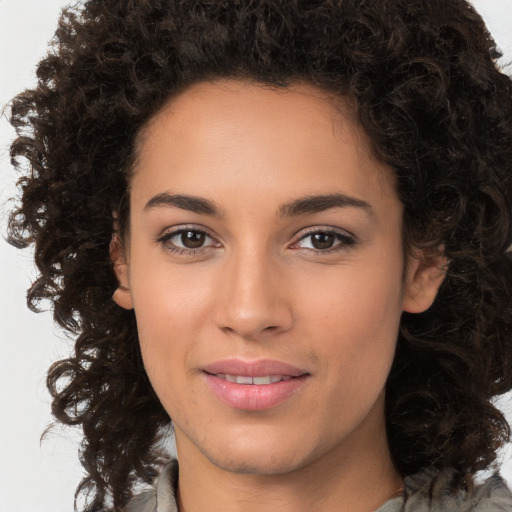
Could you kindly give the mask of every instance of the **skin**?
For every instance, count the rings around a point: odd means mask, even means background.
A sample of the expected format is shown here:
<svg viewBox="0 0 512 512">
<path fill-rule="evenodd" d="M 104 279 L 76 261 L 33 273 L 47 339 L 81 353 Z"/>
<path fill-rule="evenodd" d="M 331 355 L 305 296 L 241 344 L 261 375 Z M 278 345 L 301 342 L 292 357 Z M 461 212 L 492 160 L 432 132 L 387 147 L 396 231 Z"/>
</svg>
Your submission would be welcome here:
<svg viewBox="0 0 512 512">
<path fill-rule="evenodd" d="M 442 259 L 416 251 L 404 271 L 401 231 L 403 213 L 391 170 L 371 157 L 365 135 L 348 114 L 348 104 L 337 105 L 322 91 L 303 83 L 282 90 L 249 82 L 222 80 L 193 86 L 167 104 L 144 129 L 139 138 L 138 158 L 131 185 L 131 220 L 124 246 L 116 240 L 111 251 L 120 285 L 113 298 L 122 307 L 135 310 L 145 368 L 159 398 L 173 420 L 180 463 L 178 498 L 181 511 L 221 510 L 226 511 L 372 511 L 396 494 L 402 479 L 394 470 L 386 441 L 384 412 L 385 384 L 392 363 L 401 313 L 423 311 L 431 305 L 442 280 Z M 263 411 L 238 410 L 220 401 L 206 384 L 202 367 L 215 361 L 236 357 L 243 360 L 275 359 L 298 367 L 309 373 L 302 387 L 279 405 Z M 298 212 L 284 208 L 300 198 L 342 194 L 369 206 L 337 205 Z M 215 203 L 217 215 L 164 198 L 161 194 L 195 196 Z M 186 229 L 204 245 L 195 250 L 185 247 L 179 229 Z M 315 248 L 311 230 L 330 247 Z M 209 233 L 202 240 L 197 231 Z"/>
</svg>

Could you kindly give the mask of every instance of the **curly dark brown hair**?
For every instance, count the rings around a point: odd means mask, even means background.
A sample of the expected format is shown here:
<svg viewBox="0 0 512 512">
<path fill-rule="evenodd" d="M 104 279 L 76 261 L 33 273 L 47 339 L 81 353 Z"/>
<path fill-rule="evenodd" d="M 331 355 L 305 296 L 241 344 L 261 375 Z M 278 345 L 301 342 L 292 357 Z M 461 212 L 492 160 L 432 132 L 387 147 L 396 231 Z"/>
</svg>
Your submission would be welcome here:
<svg viewBox="0 0 512 512">
<path fill-rule="evenodd" d="M 20 202 L 10 218 L 9 237 L 20 248 L 34 243 L 39 276 L 30 289 L 27 303 L 35 310 L 42 299 L 51 301 L 56 322 L 77 337 L 73 357 L 55 363 L 48 372 L 48 386 L 53 397 L 53 414 L 61 423 L 83 426 L 81 461 L 88 473 L 76 493 L 89 495 L 85 511 L 122 510 L 137 484 L 151 482 L 163 461 L 156 448 L 160 434 L 171 422 L 151 387 L 141 360 L 134 312 L 121 309 L 111 299 L 117 283 L 109 256 L 114 211 L 122 234 L 129 221 L 128 194 L 137 133 L 170 97 L 196 82 L 224 77 L 242 78 L 283 87 L 300 80 L 355 101 L 358 120 L 368 135 L 377 158 L 394 169 L 404 210 L 404 238 L 408 246 L 443 248 L 451 264 L 433 307 L 423 314 L 403 314 L 394 365 L 388 380 L 386 415 L 390 448 L 396 468 L 405 476 L 427 466 L 455 468 L 461 480 L 494 463 L 497 449 L 509 438 L 509 426 L 491 400 L 512 388 L 512 258 L 508 250 L 512 242 L 512 82 L 495 64 L 500 55 L 479 14 L 464 0 L 89 0 L 64 11 L 49 54 L 38 64 L 38 86 L 19 94 L 11 105 L 12 122 L 18 134 L 10 149 L 13 162 L 21 171 Z"/>
</svg>

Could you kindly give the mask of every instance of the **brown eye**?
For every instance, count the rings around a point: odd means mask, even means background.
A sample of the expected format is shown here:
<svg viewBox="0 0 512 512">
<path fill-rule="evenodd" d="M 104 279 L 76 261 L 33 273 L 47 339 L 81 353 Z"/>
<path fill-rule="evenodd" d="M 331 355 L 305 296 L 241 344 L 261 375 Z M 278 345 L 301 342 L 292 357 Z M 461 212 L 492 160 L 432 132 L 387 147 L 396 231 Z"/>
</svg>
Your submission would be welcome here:
<svg viewBox="0 0 512 512">
<path fill-rule="evenodd" d="M 157 240 L 168 251 L 173 252 L 177 252 L 181 255 L 190 254 L 195 254 L 199 250 L 205 250 L 220 246 L 208 233 L 198 229 L 191 229 L 183 228 L 164 235 Z"/>
<path fill-rule="evenodd" d="M 319 250 L 323 250 L 331 248 L 334 244 L 336 237 L 333 233 L 325 233 L 319 232 L 311 235 L 311 243 L 314 248 Z"/>
<path fill-rule="evenodd" d="M 192 249 L 196 249 L 201 247 L 204 245 L 206 238 L 206 234 L 201 232 L 195 231 L 183 231 L 181 234 L 181 243 L 185 248 Z"/>
<path fill-rule="evenodd" d="M 305 235 L 295 244 L 295 248 L 318 251 L 318 253 L 322 252 L 329 253 L 338 249 L 347 249 L 355 245 L 356 241 L 353 236 L 343 232 L 324 230 L 309 232 L 309 233 Z"/>
</svg>

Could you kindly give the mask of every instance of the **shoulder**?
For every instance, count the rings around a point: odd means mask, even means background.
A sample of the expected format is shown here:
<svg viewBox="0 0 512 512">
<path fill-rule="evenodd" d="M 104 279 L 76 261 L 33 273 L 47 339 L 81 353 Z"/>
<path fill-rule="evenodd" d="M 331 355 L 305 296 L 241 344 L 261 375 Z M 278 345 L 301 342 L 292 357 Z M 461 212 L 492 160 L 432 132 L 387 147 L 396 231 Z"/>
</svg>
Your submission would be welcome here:
<svg viewBox="0 0 512 512">
<path fill-rule="evenodd" d="M 405 481 L 405 501 L 403 512 L 512 512 L 512 496 L 511 492 L 501 477 L 495 474 L 480 484 L 475 486 L 471 491 L 463 491 L 453 492 L 454 470 L 448 469 L 439 472 L 432 469 L 427 469 L 415 475 L 407 477 Z"/>
<path fill-rule="evenodd" d="M 471 492 L 461 491 L 454 493 L 452 489 L 455 474 L 453 470 L 447 469 L 439 472 L 433 469 L 427 469 L 416 474 L 405 478 L 404 500 L 396 498 L 380 508 L 378 512 L 512 512 L 512 493 L 499 475 L 494 475 L 481 484 L 476 486 Z M 178 512 L 175 495 L 175 490 L 178 478 L 178 462 L 174 459 L 164 469 L 160 475 L 154 487 L 134 498 L 126 508 L 124 512 Z"/>
<path fill-rule="evenodd" d="M 153 488 L 144 492 L 132 499 L 123 512 L 178 512 L 175 494 L 175 491 L 178 478 L 178 464 L 177 460 L 173 460 L 167 464 L 159 476 Z"/>
</svg>

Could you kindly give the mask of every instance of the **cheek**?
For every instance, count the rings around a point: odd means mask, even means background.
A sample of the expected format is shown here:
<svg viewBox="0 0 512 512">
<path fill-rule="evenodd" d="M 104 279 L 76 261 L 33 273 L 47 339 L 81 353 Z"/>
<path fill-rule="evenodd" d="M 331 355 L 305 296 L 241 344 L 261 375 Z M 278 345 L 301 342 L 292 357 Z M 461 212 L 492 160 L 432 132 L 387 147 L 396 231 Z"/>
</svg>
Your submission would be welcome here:
<svg viewBox="0 0 512 512">
<path fill-rule="evenodd" d="M 333 332 L 376 332 L 382 331 L 383 337 L 390 327 L 395 326 L 401 314 L 401 291 L 402 287 L 400 269 L 381 266 L 376 268 L 369 265 L 353 265 L 349 268 L 343 268 L 333 272 L 327 278 L 319 279 L 312 278 L 304 282 L 304 294 L 305 303 L 302 307 L 305 312 L 310 311 L 309 317 L 317 317 L 319 325 L 323 325 Z"/>
<path fill-rule="evenodd" d="M 210 285 L 207 279 L 195 270 L 181 268 L 172 272 L 168 265 L 158 263 L 137 265 L 138 261 L 149 261 L 144 259 L 132 260 L 131 288 L 142 355 L 146 371 L 157 394 L 164 405 L 177 398 L 171 396 L 172 389 L 177 389 L 173 382 L 183 381 L 192 365 L 191 360 L 198 347 L 210 306 L 212 294 Z"/>
<path fill-rule="evenodd" d="M 167 339 L 174 333 L 178 334 L 184 328 L 191 329 L 196 328 L 203 318 L 214 295 L 214 285 L 209 277 L 211 273 L 200 266 L 188 265 L 181 266 L 171 265 L 162 258 L 145 258 L 143 253 L 137 258 L 132 259 L 130 285 L 134 307 L 137 317 L 139 330 L 144 334 L 151 333 L 151 337 Z"/>
<path fill-rule="evenodd" d="M 381 385 L 386 379 L 393 359 L 401 314 L 401 270 L 395 266 L 378 266 L 363 265 L 340 270 L 339 277 L 327 280 L 328 286 L 323 286 L 310 282 L 307 287 L 312 298 L 308 306 L 302 307 L 305 313 L 304 324 L 308 326 L 309 336 L 315 336 L 318 340 L 318 350 L 324 352 L 330 368 L 337 367 L 330 374 L 354 387 L 365 384 L 373 377 L 377 386 Z"/>
</svg>

